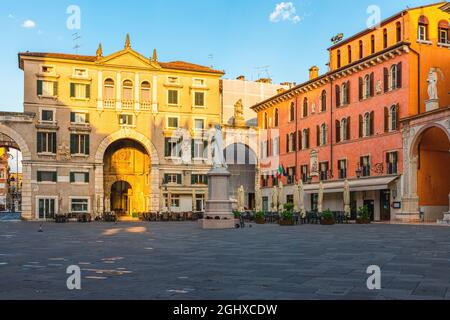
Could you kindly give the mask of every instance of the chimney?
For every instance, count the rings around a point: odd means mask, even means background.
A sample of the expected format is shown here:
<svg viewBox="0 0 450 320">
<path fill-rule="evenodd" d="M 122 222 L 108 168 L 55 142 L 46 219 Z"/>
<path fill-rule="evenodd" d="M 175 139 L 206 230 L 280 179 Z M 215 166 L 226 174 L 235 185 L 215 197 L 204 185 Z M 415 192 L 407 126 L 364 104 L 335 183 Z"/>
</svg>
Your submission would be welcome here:
<svg viewBox="0 0 450 320">
<path fill-rule="evenodd" d="M 236 80 L 246 81 L 245 80 L 245 76 L 241 75 L 237 77 Z"/>
<path fill-rule="evenodd" d="M 309 80 L 314 80 L 312 79 L 318 78 L 319 74 L 319 68 L 316 66 L 314 66 L 309 69 Z"/>
</svg>

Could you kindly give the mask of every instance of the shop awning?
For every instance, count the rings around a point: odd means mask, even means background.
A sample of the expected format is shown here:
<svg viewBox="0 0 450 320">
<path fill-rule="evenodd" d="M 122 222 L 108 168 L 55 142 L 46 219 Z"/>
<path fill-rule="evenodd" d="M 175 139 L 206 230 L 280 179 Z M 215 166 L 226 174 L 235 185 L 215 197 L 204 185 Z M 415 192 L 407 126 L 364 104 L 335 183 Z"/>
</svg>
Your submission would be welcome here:
<svg viewBox="0 0 450 320">
<path fill-rule="evenodd" d="M 363 178 L 356 180 L 349 180 L 350 188 L 350 192 L 361 191 L 382 190 L 389 189 L 389 184 L 396 180 L 399 176 L 390 176 L 388 177 L 381 177 Z M 324 189 L 324 193 L 339 193 L 343 192 L 344 188 L 344 181 L 338 181 L 334 182 L 323 182 Z M 315 184 L 305 185 L 304 188 L 306 193 L 309 194 L 317 193 L 319 188 L 319 183 Z"/>
</svg>

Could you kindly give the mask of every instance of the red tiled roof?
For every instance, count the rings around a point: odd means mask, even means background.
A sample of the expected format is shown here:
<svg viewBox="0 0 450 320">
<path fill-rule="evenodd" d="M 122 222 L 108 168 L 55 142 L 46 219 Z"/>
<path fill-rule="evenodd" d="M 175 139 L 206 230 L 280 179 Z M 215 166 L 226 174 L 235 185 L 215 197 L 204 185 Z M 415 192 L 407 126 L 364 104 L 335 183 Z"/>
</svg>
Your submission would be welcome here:
<svg viewBox="0 0 450 320">
<path fill-rule="evenodd" d="M 216 70 L 209 67 L 186 62 L 182 61 L 164 62 L 158 62 L 158 63 L 162 68 L 167 69 L 171 69 L 189 71 L 199 72 L 214 73 L 224 74 L 224 71 Z M 19 54 L 19 63 L 20 61 L 20 57 L 30 57 L 51 58 L 72 60 L 76 60 L 86 62 L 93 62 L 97 61 L 97 56 L 77 55 L 73 54 L 51 53 L 29 52 L 23 52 Z"/>
</svg>

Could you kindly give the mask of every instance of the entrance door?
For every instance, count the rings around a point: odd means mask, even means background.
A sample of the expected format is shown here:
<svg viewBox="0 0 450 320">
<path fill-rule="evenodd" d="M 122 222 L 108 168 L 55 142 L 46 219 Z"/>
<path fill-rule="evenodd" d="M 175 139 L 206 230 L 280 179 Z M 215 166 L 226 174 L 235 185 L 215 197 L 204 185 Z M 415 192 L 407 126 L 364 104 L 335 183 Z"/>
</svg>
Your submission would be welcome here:
<svg viewBox="0 0 450 320">
<path fill-rule="evenodd" d="M 131 214 L 130 209 L 131 211 L 131 203 L 130 198 L 131 190 L 131 186 L 128 182 L 124 181 L 118 181 L 112 185 L 111 190 L 111 199 L 110 197 L 111 204 L 111 208 L 116 214 L 121 215 L 127 215 Z"/>
<path fill-rule="evenodd" d="M 381 221 L 390 221 L 391 219 L 390 206 L 390 190 L 381 190 L 380 192 L 381 216 Z"/>
<path fill-rule="evenodd" d="M 254 210 L 255 206 L 255 194 L 253 193 L 249 193 L 248 196 L 248 208 L 246 209 L 250 210 Z"/>
<path fill-rule="evenodd" d="M 38 204 L 39 208 L 38 207 L 39 215 L 39 219 L 53 219 L 55 216 L 56 210 L 55 212 L 56 208 L 55 202 L 56 203 L 55 199 L 49 198 L 42 198 L 38 200 Z"/>
<path fill-rule="evenodd" d="M 364 206 L 366 206 L 368 208 L 371 221 L 374 221 L 374 200 L 364 200 Z"/>
</svg>

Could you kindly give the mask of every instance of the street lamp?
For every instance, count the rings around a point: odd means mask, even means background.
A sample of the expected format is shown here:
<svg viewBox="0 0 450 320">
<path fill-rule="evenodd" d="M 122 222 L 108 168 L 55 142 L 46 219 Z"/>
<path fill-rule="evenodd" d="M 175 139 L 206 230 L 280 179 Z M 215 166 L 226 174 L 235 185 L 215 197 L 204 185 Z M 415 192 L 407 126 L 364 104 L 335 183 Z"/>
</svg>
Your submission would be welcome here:
<svg viewBox="0 0 450 320">
<path fill-rule="evenodd" d="M 362 169 L 359 164 L 357 165 L 356 174 L 357 178 L 359 179 L 361 178 L 362 170 Z"/>
</svg>

